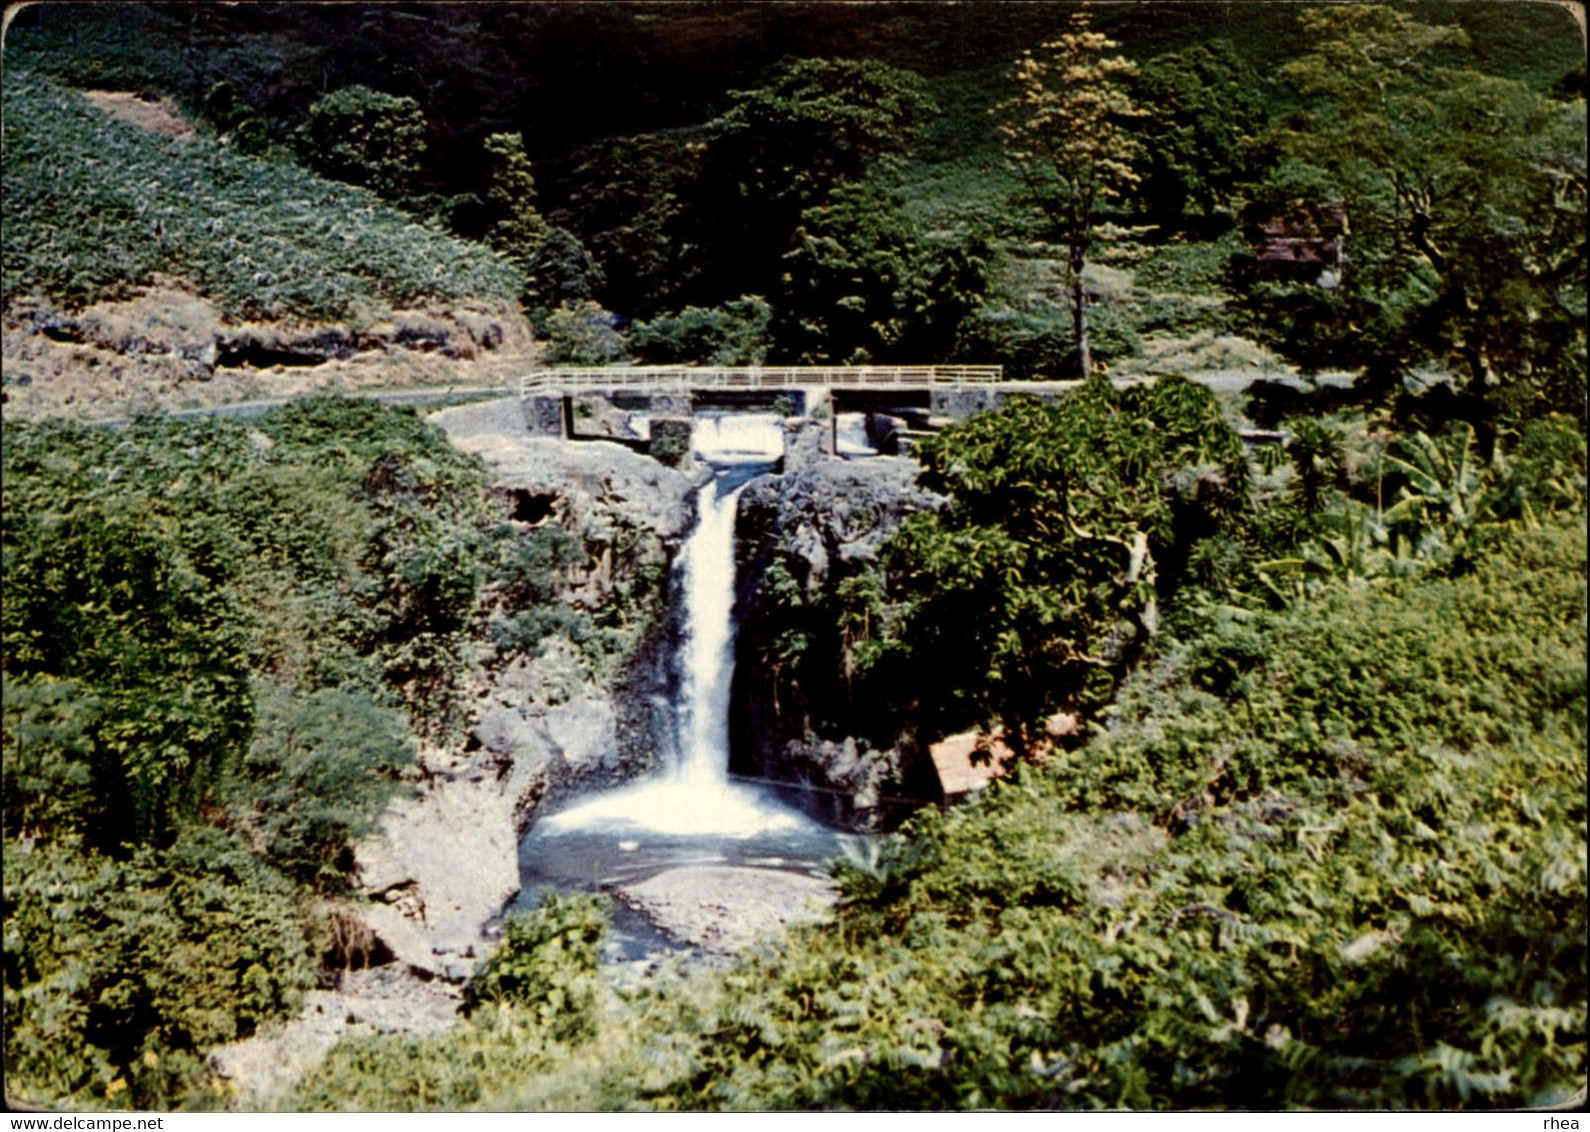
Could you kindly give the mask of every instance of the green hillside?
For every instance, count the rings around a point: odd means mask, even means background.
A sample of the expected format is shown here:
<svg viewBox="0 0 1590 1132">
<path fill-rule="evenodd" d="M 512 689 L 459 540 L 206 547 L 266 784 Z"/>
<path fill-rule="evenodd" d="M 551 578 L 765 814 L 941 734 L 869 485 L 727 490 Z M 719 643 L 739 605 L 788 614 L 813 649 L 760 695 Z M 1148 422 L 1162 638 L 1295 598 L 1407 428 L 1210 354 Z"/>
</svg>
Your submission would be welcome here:
<svg viewBox="0 0 1590 1132">
<path fill-rule="evenodd" d="M 232 319 L 327 321 L 377 318 L 395 308 L 475 300 L 511 303 L 520 285 L 515 270 L 489 251 L 461 241 L 360 191 L 332 182 L 285 161 L 247 156 L 211 137 L 165 139 L 96 111 L 80 96 L 28 68 L 7 65 L 4 97 L 5 301 L 35 292 L 71 308 L 124 297 L 162 277 L 180 279 L 211 299 Z"/>
</svg>

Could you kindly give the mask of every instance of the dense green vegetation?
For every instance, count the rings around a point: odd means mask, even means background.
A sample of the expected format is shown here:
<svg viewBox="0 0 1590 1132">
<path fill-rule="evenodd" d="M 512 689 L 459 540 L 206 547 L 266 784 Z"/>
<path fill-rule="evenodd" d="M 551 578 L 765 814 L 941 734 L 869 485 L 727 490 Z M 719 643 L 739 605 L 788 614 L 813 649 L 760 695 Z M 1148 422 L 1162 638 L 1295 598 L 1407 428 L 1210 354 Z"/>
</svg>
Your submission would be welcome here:
<svg viewBox="0 0 1590 1132">
<path fill-rule="evenodd" d="M 106 119 L 73 92 L 7 60 L 4 101 L 6 236 L 3 289 L 7 301 L 35 292 L 72 307 L 128 295 L 165 277 L 184 280 L 234 318 L 328 321 L 375 317 L 396 307 L 513 299 L 520 286 L 513 269 L 481 247 L 465 244 L 366 194 L 279 160 L 247 155 L 212 138 L 158 140 L 135 126 Z"/>
<path fill-rule="evenodd" d="M 1562 411 L 1581 412 L 1584 394 L 1584 101 L 1555 102 L 1525 84 L 1452 64 L 1440 51 L 1467 43 L 1462 29 L 1424 24 L 1404 12 L 1377 6 L 1309 12 L 1299 23 L 1313 48 L 1282 68 L 1308 106 L 1277 132 L 1283 160 L 1268 191 L 1342 200 L 1352 219 L 1352 264 L 1338 292 L 1260 296 L 1261 309 L 1294 309 L 1274 322 L 1289 335 L 1285 348 L 1321 363 L 1362 370 L 1368 383 L 1391 385 L 1424 361 L 1450 364 L 1463 391 L 1516 411 L 1520 402 L 1534 401 Z"/>
<path fill-rule="evenodd" d="M 1053 407 L 1021 399 L 934 437 L 921 448 L 922 485 L 951 497 L 947 510 L 912 517 L 892 541 L 879 590 L 899 607 L 879 609 L 880 641 L 859 633 L 854 646 L 864 673 L 887 668 L 911 697 L 904 714 L 920 719 L 930 735 L 997 721 L 1025 736 L 1057 709 L 1094 705 L 1108 698 L 1113 676 L 1130 669 L 1158 628 L 1160 602 L 1173 594 L 1208 540 L 1234 534 L 1251 505 L 1248 466 L 1241 441 L 1223 420 L 1213 395 L 1189 382 L 1168 377 L 1152 386 L 1120 390 L 1097 378 Z M 961 662 L 947 670 L 936 658 L 955 656 Z"/>
<path fill-rule="evenodd" d="M 517 295 L 561 361 L 702 360 L 722 353 L 694 339 L 618 332 L 714 310 L 720 324 L 746 299 L 769 304 L 768 361 L 1002 360 L 1016 376 L 1055 376 L 1152 359 L 1154 344 L 1230 329 L 1262 340 L 1305 368 L 1363 368 L 1382 393 L 1424 365 L 1453 366 L 1472 396 L 1572 410 L 1584 393 L 1573 358 L 1582 348 L 1582 108 L 1569 27 L 1535 7 L 1500 21 L 1491 5 L 1422 5 L 1418 12 L 1336 14 L 1164 4 L 1147 13 L 1104 7 L 1080 30 L 1057 5 L 994 4 L 971 13 L 902 5 L 875 12 L 644 6 L 299 10 L 290 4 L 204 11 L 160 4 L 28 10 L 8 37 L 8 193 L 16 213 L 5 295 L 37 287 L 70 304 L 170 274 L 222 295 L 228 312 L 346 319 L 367 304 Z M 1249 270 L 1206 276 L 1187 293 L 1154 282 L 1153 263 L 1219 237 L 1240 220 L 1321 201 L 1346 206 L 1353 270 L 1330 292 Z M 204 131 L 201 142 L 159 146 L 64 106 L 52 82 L 158 91 L 178 99 Z M 551 318 L 563 305 L 616 331 L 599 350 L 563 347 Z M 291 159 L 377 193 L 425 223 L 410 227 L 381 206 L 302 179 Z M 439 225 L 489 244 L 519 270 L 439 236 Z M 78 176 L 96 162 L 113 176 Z"/>
<path fill-rule="evenodd" d="M 1560 1101 L 1585 1079 L 1585 170 L 1583 60 L 1562 12 L 1545 5 L 1330 6 L 1102 5 L 1080 29 L 1061 5 L 33 5 L 10 26 L 4 82 L 5 313 L 32 295 L 70 309 L 174 278 L 237 319 L 356 320 L 406 305 L 519 301 L 558 362 L 995 361 L 1016 377 L 1088 376 L 1058 404 L 1020 397 L 921 444 L 922 482 L 950 503 L 901 527 L 876 564 L 847 564 L 820 595 L 773 571 L 781 676 L 878 746 L 973 727 L 1005 737 L 1020 759 L 976 804 L 919 816 L 835 866 L 845 897 L 834 919 L 732 969 L 616 993 L 600 980 L 598 902 L 556 900 L 507 927 L 449 1034 L 339 1046 L 289 1102 L 317 1108 L 1501 1107 Z M 560 602 L 560 580 L 588 554 L 568 532 L 506 523 L 480 470 L 410 414 L 323 397 L 240 424 L 139 417 L 123 428 L 4 426 L 4 992 L 7 1086 L 25 1098 L 107 1107 L 214 1103 L 202 1052 L 294 1012 L 328 958 L 327 907 L 348 894 L 351 845 L 414 780 L 418 745 L 457 734 L 471 670 L 565 638 L 591 673 L 611 673 L 661 591 L 654 571 L 589 613 Z M 1338 367 L 1360 377 L 1350 390 L 1260 386 L 1237 408 L 1178 378 L 1117 390 L 1098 371 L 1217 366 L 1257 341 L 1307 373 Z M 1327 207 L 1348 220 L 1346 263 L 1264 261 L 1255 224 Z M 197 139 L 169 141 L 101 116 L 73 91 L 96 86 L 168 94 L 199 124 Z M 1285 444 L 1247 450 L 1230 425 L 1240 410 Z"/>
<path fill-rule="evenodd" d="M 295 1010 L 326 949 L 317 902 L 347 889 L 351 841 L 372 829 L 388 797 L 414 783 L 417 739 L 448 734 L 459 726 L 458 697 L 479 639 L 495 640 L 502 660 L 560 634 L 579 641 L 593 672 L 623 653 L 651 596 L 639 592 L 596 622 L 558 602 L 556 581 L 564 567 L 585 564 L 585 548 L 559 529 L 522 537 L 486 500 L 482 470 L 411 413 L 325 397 L 297 402 L 244 424 L 139 418 L 123 429 L 7 424 L 4 437 L 5 981 L 8 1085 L 20 1095 L 95 1104 L 164 1105 L 193 1083 L 199 1051 Z"/>
<path fill-rule="evenodd" d="M 1479 1108 L 1562 1102 L 1583 1077 L 1585 1017 L 1585 457 L 1576 429 L 1561 420 L 1538 427 L 1511 464 L 1490 464 L 1481 476 L 1533 505 L 1472 522 L 1458 507 L 1426 513 L 1424 544 L 1476 536 L 1464 558 L 1411 561 L 1368 577 L 1346 563 L 1285 604 L 1223 581 L 1191 587 L 1182 620 L 1077 743 L 1026 764 L 974 806 L 918 814 L 897 837 L 857 848 L 836 867 L 846 897 L 835 919 L 726 974 L 617 995 L 585 1034 L 557 1033 L 541 1006 L 500 1005 L 439 1040 L 375 1039 L 339 1048 L 296 1098 L 310 1107 L 659 1108 Z M 516 972 L 550 961 L 581 919 L 555 908 L 510 960 Z M 1022 405 L 1002 419 L 1009 440 L 1060 451 L 1060 433 L 1035 442 Z M 1427 497 L 1430 483 L 1410 474 L 1396 494 L 1405 502 Z M 1340 495 L 1322 514 L 1352 511 Z M 1268 506 L 1294 510 L 1286 492 Z"/>
</svg>

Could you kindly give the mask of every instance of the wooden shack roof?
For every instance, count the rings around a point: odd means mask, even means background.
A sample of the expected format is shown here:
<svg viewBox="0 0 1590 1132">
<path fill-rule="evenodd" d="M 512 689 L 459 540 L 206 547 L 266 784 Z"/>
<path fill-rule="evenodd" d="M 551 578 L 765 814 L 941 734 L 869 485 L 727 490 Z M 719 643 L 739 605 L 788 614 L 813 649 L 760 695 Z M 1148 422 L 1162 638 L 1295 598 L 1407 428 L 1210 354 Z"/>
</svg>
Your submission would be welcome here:
<svg viewBox="0 0 1590 1132">
<path fill-rule="evenodd" d="M 1275 264 L 1311 264 L 1332 265 L 1341 262 L 1343 241 L 1349 233 L 1347 211 L 1342 204 L 1294 205 L 1284 211 L 1261 217 L 1247 226 L 1246 237 L 1259 262 Z"/>
</svg>

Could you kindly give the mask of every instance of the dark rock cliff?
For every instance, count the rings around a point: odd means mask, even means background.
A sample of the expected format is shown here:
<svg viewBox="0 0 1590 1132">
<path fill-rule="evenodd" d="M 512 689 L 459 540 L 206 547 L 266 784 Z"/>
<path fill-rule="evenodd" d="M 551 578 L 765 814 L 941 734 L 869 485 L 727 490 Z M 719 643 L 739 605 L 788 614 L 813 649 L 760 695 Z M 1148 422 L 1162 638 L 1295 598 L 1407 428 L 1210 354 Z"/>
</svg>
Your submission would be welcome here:
<svg viewBox="0 0 1590 1132">
<path fill-rule="evenodd" d="M 917 465 L 906 460 L 876 459 L 852 462 L 831 460 L 792 473 L 755 480 L 741 495 L 737 525 L 739 631 L 730 712 L 732 772 L 782 786 L 787 797 L 828 822 L 864 830 L 885 828 L 934 795 L 925 757 L 912 736 L 855 676 L 854 642 L 845 611 L 856 608 L 855 590 L 890 533 L 912 512 L 940 507 L 943 499 L 914 487 Z"/>
</svg>

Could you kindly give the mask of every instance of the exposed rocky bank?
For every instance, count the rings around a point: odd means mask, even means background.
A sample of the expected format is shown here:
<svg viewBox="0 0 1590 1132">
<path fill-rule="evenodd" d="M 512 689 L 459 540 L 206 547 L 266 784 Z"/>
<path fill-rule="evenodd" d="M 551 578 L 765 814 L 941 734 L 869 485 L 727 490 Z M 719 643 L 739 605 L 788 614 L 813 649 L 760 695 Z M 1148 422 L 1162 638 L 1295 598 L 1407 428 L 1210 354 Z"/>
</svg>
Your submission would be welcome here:
<svg viewBox="0 0 1590 1132">
<path fill-rule="evenodd" d="M 337 907 L 351 967 L 337 987 L 312 993 L 300 1018 L 214 1052 L 211 1062 L 237 1089 L 236 1107 L 262 1107 L 276 1101 L 340 1039 L 373 1033 L 429 1035 L 453 1023 L 461 985 L 493 943 L 483 930 L 520 889 L 519 842 L 538 810 L 550 800 L 640 776 L 668 746 L 679 689 L 671 660 L 679 629 L 668 609 L 658 608 L 625 664 L 595 675 L 559 637 L 537 655 L 503 653 L 483 643 L 464 734 L 423 751 L 424 788 L 390 807 L 377 834 L 355 847 L 360 890 Z M 828 459 L 755 481 L 742 492 L 738 518 L 740 633 L 731 715 L 738 773 L 799 788 L 797 799 L 822 818 L 865 830 L 888 823 L 891 798 L 924 795 L 922 754 L 908 736 L 870 748 L 854 739 L 867 707 L 850 701 L 837 660 L 843 642 L 824 638 L 813 656 L 830 679 L 793 681 L 767 661 L 794 597 L 812 627 L 823 625 L 835 587 L 874 560 L 881 544 L 907 515 L 943 501 L 914 487 L 916 464 L 895 458 L 850 462 Z M 665 571 L 694 521 L 694 491 L 710 474 L 702 467 L 676 471 L 616 443 L 543 440 L 527 435 L 517 398 L 446 409 L 430 417 L 459 449 L 481 456 L 504 510 L 525 533 L 553 524 L 579 541 L 586 565 L 561 572 L 557 598 L 570 607 L 596 611 L 648 571 Z M 613 892 L 665 934 L 709 957 L 738 954 L 794 924 L 822 916 L 835 894 L 825 879 L 764 868 L 694 866 L 670 869 Z"/>
<path fill-rule="evenodd" d="M 540 352 L 521 313 L 505 307 L 459 305 L 445 309 L 384 311 L 359 322 L 308 324 L 296 322 L 235 322 L 224 317 L 217 305 L 180 280 L 164 280 L 127 297 L 73 309 L 36 296 L 13 297 L 0 320 L 0 355 L 5 371 L 0 397 L 8 420 L 31 420 L 63 415 L 86 420 L 121 417 L 142 410 L 178 411 L 319 392 L 354 392 L 365 389 L 501 385 L 533 365 Z"/>
<path fill-rule="evenodd" d="M 268 1104 L 340 1039 L 374 1032 L 426 1034 L 452 1024 L 460 985 L 492 944 L 483 929 L 520 889 L 518 844 L 539 806 L 558 795 L 632 778 L 650 767 L 657 734 L 671 726 L 670 624 L 659 608 L 626 664 L 593 676 L 560 638 L 533 658 L 518 653 L 506 662 L 484 644 L 464 735 L 422 751 L 423 789 L 389 806 L 377 834 L 354 847 L 360 890 L 342 902 L 334 913 L 350 967 L 337 988 L 313 993 L 298 1019 L 212 1053 L 212 1065 L 236 1087 L 238 1108 Z M 559 599 L 573 607 L 596 609 L 646 570 L 665 570 L 693 519 L 691 494 L 699 479 L 615 444 L 537 440 L 526 435 L 517 398 L 443 410 L 431 417 L 457 448 L 480 455 L 490 472 L 490 490 L 503 498 L 512 521 L 527 531 L 544 524 L 558 524 L 583 545 L 589 565 L 561 577 Z"/>
<path fill-rule="evenodd" d="M 618 889 L 618 897 L 644 913 L 665 935 L 711 954 L 732 955 L 741 953 L 793 925 L 820 920 L 837 896 L 831 881 L 774 869 L 719 866 L 691 866 L 667 870 L 640 882 Z"/>
<path fill-rule="evenodd" d="M 630 778 L 650 768 L 660 738 L 671 728 L 669 644 L 672 629 L 660 608 L 626 664 L 613 673 L 592 677 L 577 660 L 569 643 L 557 638 L 537 656 L 516 655 L 504 665 L 486 668 L 477 683 L 465 742 L 428 758 L 429 783 L 422 794 L 388 811 L 380 836 L 356 847 L 359 872 L 370 902 L 363 919 L 402 964 L 451 980 L 466 978 L 481 948 L 481 929 L 519 889 L 518 843 L 539 805 L 549 798 Z M 491 491 L 506 497 L 514 522 L 526 528 L 555 523 L 580 541 L 590 565 L 563 578 L 559 598 L 575 608 L 598 609 L 646 570 L 664 571 L 691 523 L 694 478 L 615 444 L 534 439 L 525 435 L 517 401 L 509 399 L 449 409 L 431 415 L 457 448 L 480 455 L 490 471 Z"/>
</svg>

